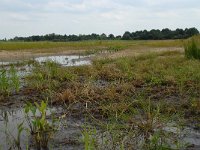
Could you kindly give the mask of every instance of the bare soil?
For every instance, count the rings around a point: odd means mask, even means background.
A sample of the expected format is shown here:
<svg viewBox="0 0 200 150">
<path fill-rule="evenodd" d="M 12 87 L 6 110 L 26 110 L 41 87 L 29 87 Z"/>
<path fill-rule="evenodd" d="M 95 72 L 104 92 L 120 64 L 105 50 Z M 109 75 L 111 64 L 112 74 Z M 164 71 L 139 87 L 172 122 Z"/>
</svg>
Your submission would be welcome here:
<svg viewBox="0 0 200 150">
<path fill-rule="evenodd" d="M 79 54 L 83 52 L 85 50 L 68 50 L 64 51 L 66 50 L 56 49 L 50 49 L 52 50 L 46 49 L 47 50 L 42 49 L 44 50 L 37 50 L 31 51 L 29 50 L 25 51 L 27 50 L 17 51 L 0 51 L 0 61 L 13 61 L 26 60 L 37 57 L 44 56 L 60 55 L 64 55 Z"/>
</svg>

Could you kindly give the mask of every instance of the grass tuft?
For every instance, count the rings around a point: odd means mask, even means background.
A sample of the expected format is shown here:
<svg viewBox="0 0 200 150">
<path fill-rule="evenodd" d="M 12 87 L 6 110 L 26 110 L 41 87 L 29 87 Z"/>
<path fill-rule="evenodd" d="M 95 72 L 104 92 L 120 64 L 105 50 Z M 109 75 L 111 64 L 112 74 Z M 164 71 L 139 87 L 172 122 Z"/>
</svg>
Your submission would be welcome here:
<svg viewBox="0 0 200 150">
<path fill-rule="evenodd" d="M 196 38 L 192 38 L 185 46 L 185 54 L 186 58 L 192 59 L 191 58 L 195 59 L 199 59 L 200 61 L 200 47 L 199 49 L 197 42 L 198 44 L 197 40 L 194 39 Z"/>
</svg>

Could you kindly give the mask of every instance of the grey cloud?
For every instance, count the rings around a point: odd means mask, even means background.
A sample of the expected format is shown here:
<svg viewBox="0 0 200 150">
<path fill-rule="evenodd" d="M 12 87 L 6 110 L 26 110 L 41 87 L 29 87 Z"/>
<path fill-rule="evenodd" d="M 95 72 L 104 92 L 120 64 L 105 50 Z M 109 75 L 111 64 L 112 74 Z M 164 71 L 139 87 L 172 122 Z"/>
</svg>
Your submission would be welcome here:
<svg viewBox="0 0 200 150">
<path fill-rule="evenodd" d="M 67 34 L 86 34 L 95 32 L 100 33 L 104 32 L 107 33 L 121 34 L 127 30 L 131 31 L 156 28 L 181 28 L 196 26 L 200 30 L 200 26 L 198 21 L 200 17 L 200 3 L 196 0 L 125 0 L 0 0 L 0 38 L 18 36 L 27 36 L 35 34 L 42 34 L 56 32 L 54 33 Z"/>
</svg>

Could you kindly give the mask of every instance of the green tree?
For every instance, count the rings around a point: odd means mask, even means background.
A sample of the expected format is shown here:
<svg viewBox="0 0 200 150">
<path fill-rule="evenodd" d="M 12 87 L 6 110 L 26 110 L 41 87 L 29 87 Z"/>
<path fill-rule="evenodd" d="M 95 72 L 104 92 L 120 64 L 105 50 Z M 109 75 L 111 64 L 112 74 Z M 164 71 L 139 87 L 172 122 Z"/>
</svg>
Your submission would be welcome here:
<svg viewBox="0 0 200 150">
<path fill-rule="evenodd" d="M 132 39 L 131 34 L 129 31 L 127 31 L 123 34 L 122 39 L 125 40 L 131 40 Z"/>
</svg>

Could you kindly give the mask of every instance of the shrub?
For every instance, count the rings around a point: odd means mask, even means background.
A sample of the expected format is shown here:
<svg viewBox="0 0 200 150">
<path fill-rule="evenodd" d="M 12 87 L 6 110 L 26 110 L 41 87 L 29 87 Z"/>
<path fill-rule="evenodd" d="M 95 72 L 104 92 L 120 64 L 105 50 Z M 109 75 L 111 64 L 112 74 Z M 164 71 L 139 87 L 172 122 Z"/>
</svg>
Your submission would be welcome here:
<svg viewBox="0 0 200 150">
<path fill-rule="evenodd" d="M 194 38 L 190 40 L 185 46 L 185 54 L 186 58 L 191 58 L 189 59 L 193 58 L 196 59 L 200 59 L 200 49 L 197 44 L 197 40 L 195 40 Z"/>
</svg>

